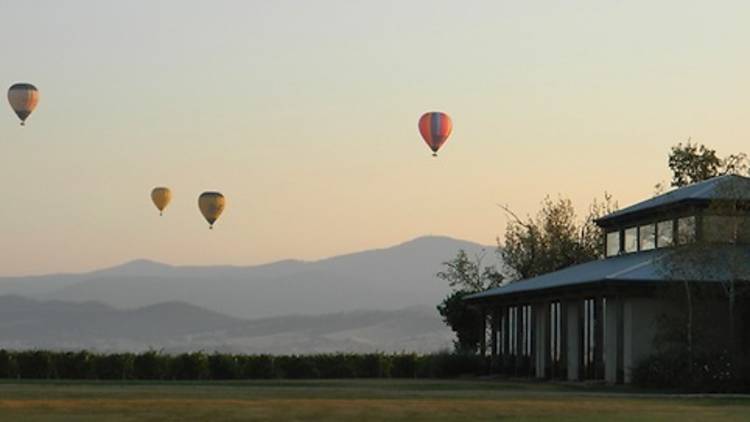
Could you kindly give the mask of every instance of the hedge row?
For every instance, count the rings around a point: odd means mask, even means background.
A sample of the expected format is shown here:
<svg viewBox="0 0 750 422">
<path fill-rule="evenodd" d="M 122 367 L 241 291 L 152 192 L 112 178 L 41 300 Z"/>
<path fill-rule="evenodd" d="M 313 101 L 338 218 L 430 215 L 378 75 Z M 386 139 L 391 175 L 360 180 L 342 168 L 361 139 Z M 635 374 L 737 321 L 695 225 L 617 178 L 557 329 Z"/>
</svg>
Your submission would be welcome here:
<svg viewBox="0 0 750 422">
<path fill-rule="evenodd" d="M 74 352 L 58 352 L 38 350 L 26 351 L 14 351 L 0 350 L 0 378 L 43 379 L 173 380 L 289 379 L 318 378 L 445 378 L 482 373 L 485 368 L 485 358 L 474 355 L 442 353 L 425 355 L 409 354 L 349 354 L 287 355 L 283 356 L 259 355 L 208 354 L 199 352 L 171 355 L 158 352 L 101 354 L 84 351 Z"/>
<path fill-rule="evenodd" d="M 647 388 L 670 389 L 687 392 L 720 393 L 745 393 L 750 392 L 750 363 L 744 356 L 737 364 L 733 365 L 727 353 L 699 354 L 692 359 L 692 368 L 686 351 L 677 352 L 663 352 L 655 354 L 639 361 L 632 370 L 633 383 L 638 386 Z"/>
</svg>

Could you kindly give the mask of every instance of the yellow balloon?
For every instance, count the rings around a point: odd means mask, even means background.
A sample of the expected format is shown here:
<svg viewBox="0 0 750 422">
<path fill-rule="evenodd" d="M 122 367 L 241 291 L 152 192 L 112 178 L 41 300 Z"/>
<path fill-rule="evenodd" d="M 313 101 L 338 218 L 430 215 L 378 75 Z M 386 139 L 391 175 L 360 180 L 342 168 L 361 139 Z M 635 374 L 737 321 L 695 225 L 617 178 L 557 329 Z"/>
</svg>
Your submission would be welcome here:
<svg viewBox="0 0 750 422">
<path fill-rule="evenodd" d="M 163 214 L 163 210 L 167 207 L 170 202 L 172 197 L 170 189 L 166 187 L 157 187 L 152 190 L 151 194 L 151 198 L 154 204 L 160 212 L 160 216 Z"/>
<path fill-rule="evenodd" d="M 224 196 L 218 192 L 205 192 L 200 195 L 198 202 L 200 210 L 205 219 L 209 222 L 211 229 L 215 221 L 219 218 L 225 207 L 226 201 Z"/>
<path fill-rule="evenodd" d="M 21 121 L 21 126 L 25 125 L 25 121 L 37 106 L 39 99 L 39 92 L 34 85 L 26 83 L 16 83 L 10 87 L 7 94 L 10 105 Z"/>
</svg>

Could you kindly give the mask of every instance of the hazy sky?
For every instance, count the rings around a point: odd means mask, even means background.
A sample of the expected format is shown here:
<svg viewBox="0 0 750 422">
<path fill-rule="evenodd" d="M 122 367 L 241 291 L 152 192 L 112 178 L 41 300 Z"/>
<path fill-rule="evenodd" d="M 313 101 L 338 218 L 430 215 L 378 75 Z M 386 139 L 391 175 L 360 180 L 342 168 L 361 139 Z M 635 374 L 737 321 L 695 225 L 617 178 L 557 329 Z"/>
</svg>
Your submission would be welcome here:
<svg viewBox="0 0 750 422">
<path fill-rule="evenodd" d="M 23 130 L 8 106 L 0 116 L 0 275 L 90 270 L 141 257 L 177 264 L 251 264 L 286 258 L 313 259 L 371 247 L 383 247 L 425 234 L 441 234 L 491 244 L 507 223 L 495 203 L 506 203 L 522 214 L 535 212 L 545 194 L 570 196 L 581 209 L 607 189 L 623 206 L 651 195 L 655 183 L 667 179 L 666 155 L 670 146 L 691 136 L 723 153 L 746 151 L 750 135 L 750 3 L 743 1 L 414 1 L 22 1 L 0 0 L 0 86 L 27 80 L 41 89 L 41 103 Z M 437 160 L 432 159 L 415 126 L 421 113 L 438 109 L 452 114 L 455 131 Z M 197 211 L 197 195 L 204 190 L 221 190 L 228 198 L 228 208 L 212 232 Z M 162 219 L 150 203 L 149 191 L 158 184 L 172 187 L 175 198 Z"/>
</svg>

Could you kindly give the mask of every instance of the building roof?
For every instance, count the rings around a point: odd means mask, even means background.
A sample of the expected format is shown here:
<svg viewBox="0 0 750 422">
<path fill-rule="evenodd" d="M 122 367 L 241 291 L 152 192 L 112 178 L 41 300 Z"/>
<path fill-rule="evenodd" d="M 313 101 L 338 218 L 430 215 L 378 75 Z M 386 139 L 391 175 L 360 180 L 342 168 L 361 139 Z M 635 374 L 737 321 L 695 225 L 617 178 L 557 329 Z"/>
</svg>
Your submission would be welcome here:
<svg viewBox="0 0 750 422">
<path fill-rule="evenodd" d="M 611 213 L 597 220 L 597 224 L 603 225 L 610 221 L 631 215 L 674 205 L 679 203 L 702 202 L 719 199 L 737 199 L 738 195 L 741 199 L 750 200 L 750 178 L 736 175 L 723 175 L 676 189 Z"/>
<path fill-rule="evenodd" d="M 673 281 L 678 277 L 676 271 L 681 271 L 681 278 L 689 276 L 693 281 L 716 282 L 732 278 L 746 280 L 750 278 L 750 248 L 727 245 L 712 245 L 708 248 L 696 250 L 700 256 L 690 260 L 680 262 L 681 268 L 670 274 L 669 263 L 662 263 L 664 259 L 675 255 L 675 249 L 667 248 L 629 254 L 572 266 L 525 280 L 515 282 L 467 296 L 465 299 L 471 301 L 522 293 L 528 293 L 552 289 L 580 286 L 591 283 L 612 282 L 626 283 L 636 285 L 646 285 L 650 283 Z M 694 268 L 683 268 L 691 263 Z M 730 262 L 736 264 L 731 268 Z"/>
</svg>

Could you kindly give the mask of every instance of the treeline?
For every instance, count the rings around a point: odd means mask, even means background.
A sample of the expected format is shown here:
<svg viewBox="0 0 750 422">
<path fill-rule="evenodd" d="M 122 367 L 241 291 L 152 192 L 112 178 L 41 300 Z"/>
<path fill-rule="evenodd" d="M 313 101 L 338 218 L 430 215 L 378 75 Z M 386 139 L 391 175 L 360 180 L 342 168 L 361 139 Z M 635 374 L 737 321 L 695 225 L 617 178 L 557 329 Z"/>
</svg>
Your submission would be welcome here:
<svg viewBox="0 0 750 422">
<path fill-rule="evenodd" d="M 208 380 L 350 378 L 445 378 L 482 373 L 486 363 L 483 357 L 467 354 L 441 353 L 422 355 L 408 353 L 394 354 L 373 353 L 367 354 L 336 353 L 332 354 L 274 356 L 270 355 L 244 355 L 196 352 L 172 355 L 151 351 L 136 354 L 130 353 L 57 352 L 40 350 L 22 351 L 0 350 L 0 378 L 11 379 L 77 379 L 100 380 Z"/>
</svg>

